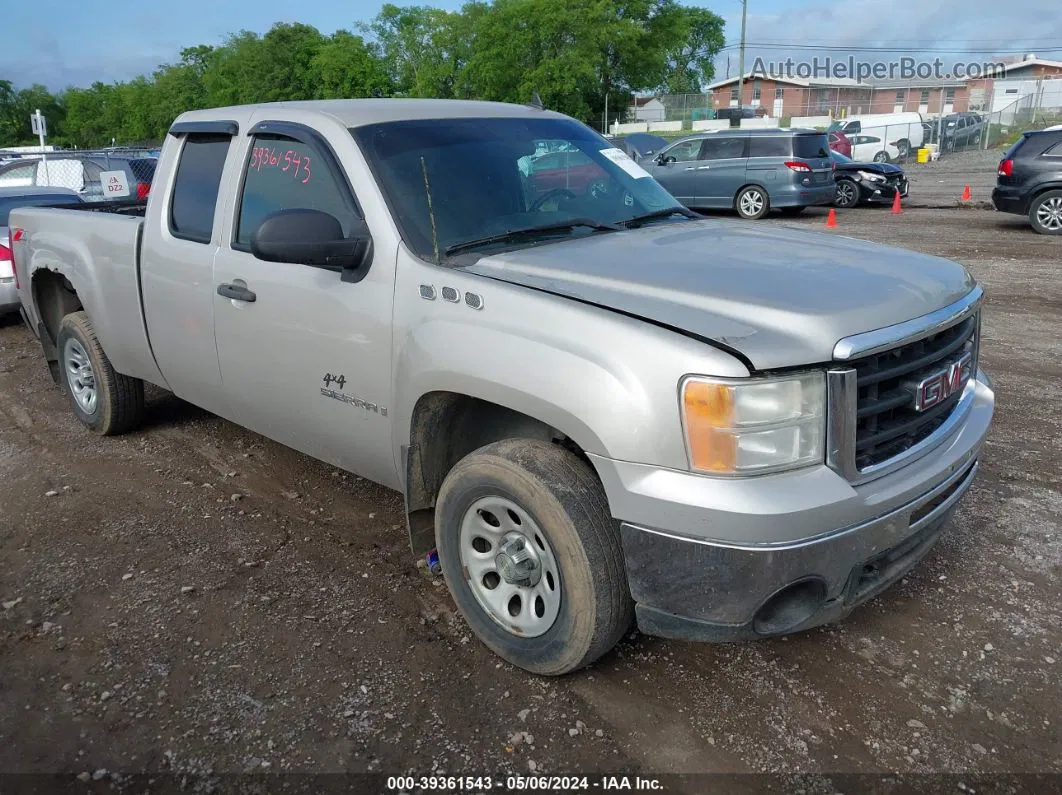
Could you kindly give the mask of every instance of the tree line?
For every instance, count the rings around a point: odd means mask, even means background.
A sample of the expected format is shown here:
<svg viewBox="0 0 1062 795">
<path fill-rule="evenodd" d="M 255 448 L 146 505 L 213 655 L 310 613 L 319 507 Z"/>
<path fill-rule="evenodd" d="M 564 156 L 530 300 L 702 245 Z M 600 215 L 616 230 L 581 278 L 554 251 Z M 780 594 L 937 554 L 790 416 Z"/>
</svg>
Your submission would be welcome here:
<svg viewBox="0 0 1062 795">
<path fill-rule="evenodd" d="M 184 48 L 177 63 L 161 65 L 153 74 L 110 84 L 100 83 L 53 92 L 38 84 L 18 89 L 0 78 L 0 146 L 37 143 L 30 130 L 29 115 L 38 107 L 48 119 L 50 144 L 84 147 L 160 141 L 175 117 L 186 110 L 270 101 L 388 96 L 482 99 L 528 103 L 536 93 L 547 107 L 599 125 L 608 98 L 611 120 L 626 106 L 634 92 L 657 90 L 673 93 L 696 92 L 713 77 L 713 58 L 723 45 L 723 19 L 706 9 L 679 5 L 677 0 L 475 0 L 452 12 L 428 6 L 385 5 L 373 20 L 326 36 L 310 25 L 278 23 L 263 35 L 245 31 L 229 36 L 221 45 Z"/>
</svg>

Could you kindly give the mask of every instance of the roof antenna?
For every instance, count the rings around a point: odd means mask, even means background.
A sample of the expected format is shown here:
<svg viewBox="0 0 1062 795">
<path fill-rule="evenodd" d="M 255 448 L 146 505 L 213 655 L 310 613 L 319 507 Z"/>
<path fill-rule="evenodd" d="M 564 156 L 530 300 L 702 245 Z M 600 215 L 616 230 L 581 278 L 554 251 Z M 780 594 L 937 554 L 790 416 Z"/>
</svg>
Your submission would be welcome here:
<svg viewBox="0 0 1062 795">
<path fill-rule="evenodd" d="M 435 264 L 440 265 L 440 253 L 431 193 L 426 164 L 424 156 L 421 156 L 420 159 L 427 201 L 430 223 L 431 221 L 432 236 Z"/>
<path fill-rule="evenodd" d="M 535 91 L 532 99 L 528 106 L 535 109 L 541 110 L 545 109 L 541 99 L 538 92 Z"/>
</svg>

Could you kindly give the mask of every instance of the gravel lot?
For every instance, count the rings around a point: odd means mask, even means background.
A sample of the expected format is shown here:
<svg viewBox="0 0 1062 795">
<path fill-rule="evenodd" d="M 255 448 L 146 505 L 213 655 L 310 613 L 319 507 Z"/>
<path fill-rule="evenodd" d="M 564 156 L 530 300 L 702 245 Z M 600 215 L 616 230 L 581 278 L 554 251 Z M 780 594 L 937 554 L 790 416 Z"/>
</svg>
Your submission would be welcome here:
<svg viewBox="0 0 1062 795">
<path fill-rule="evenodd" d="M 783 639 L 727 646 L 684 644 L 633 635 L 593 669 L 558 680 L 537 679 L 500 662 L 470 635 L 443 588 L 421 575 L 409 557 L 400 496 L 318 463 L 161 393 L 151 393 L 148 428 L 126 437 L 101 440 L 80 429 L 46 371 L 37 342 L 14 321 L 0 331 L 0 772 L 94 774 L 101 785 L 117 775 L 181 773 L 202 784 L 229 773 L 328 772 L 446 773 L 772 773 L 770 781 L 752 776 L 730 779 L 725 791 L 848 792 L 999 791 L 1001 774 L 1062 773 L 1062 599 L 1062 401 L 1060 241 L 1035 235 L 1020 219 L 979 210 L 908 210 L 898 216 L 876 207 L 840 212 L 837 233 L 892 243 L 962 261 L 988 291 L 983 362 L 997 380 L 998 415 L 979 476 L 950 531 L 912 576 L 838 625 Z M 820 228 L 826 213 L 814 209 L 798 219 L 764 221 Z M 704 779 L 670 782 L 668 791 L 708 792 Z M 1010 782 L 1008 792 L 1037 789 L 1027 780 Z M 854 783 L 843 774 L 874 774 Z"/>
<path fill-rule="evenodd" d="M 996 182 L 998 164 L 1002 157 L 1002 151 L 997 149 L 983 150 L 968 150 L 946 153 L 939 161 L 922 164 L 912 161 L 902 165 L 910 181 L 910 191 L 904 205 L 913 208 L 948 208 L 963 204 L 961 199 L 965 185 L 971 185 L 970 205 L 982 209 L 991 209 L 991 194 Z"/>
</svg>

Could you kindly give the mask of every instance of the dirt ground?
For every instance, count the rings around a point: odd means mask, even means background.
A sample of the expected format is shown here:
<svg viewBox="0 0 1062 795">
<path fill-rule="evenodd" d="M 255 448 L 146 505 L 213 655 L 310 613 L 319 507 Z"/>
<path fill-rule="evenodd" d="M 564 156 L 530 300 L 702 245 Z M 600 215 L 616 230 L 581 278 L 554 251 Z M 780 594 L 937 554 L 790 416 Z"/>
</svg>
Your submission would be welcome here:
<svg viewBox="0 0 1062 795">
<path fill-rule="evenodd" d="M 1062 526 L 1062 322 L 1061 241 L 1035 235 L 1021 219 L 978 210 L 909 210 L 896 217 L 887 208 L 846 211 L 834 231 L 957 259 L 967 265 L 988 291 L 982 360 L 996 380 L 998 413 L 977 480 L 945 538 L 910 577 L 836 626 L 778 640 L 715 647 L 632 635 L 592 669 L 561 679 L 540 679 L 500 662 L 471 636 L 443 588 L 420 574 L 408 552 L 400 496 L 330 468 L 158 392 L 151 392 L 147 428 L 123 438 L 99 439 L 80 428 L 47 372 L 36 341 L 14 320 L 0 327 L 0 769 L 4 773 L 60 773 L 121 785 L 130 774 L 182 774 L 187 782 L 232 782 L 226 774 L 266 774 L 254 780 L 280 782 L 277 773 L 546 774 L 770 773 L 774 777 L 741 776 L 714 790 L 711 779 L 670 780 L 666 791 L 886 792 L 925 791 L 934 782 L 947 792 L 998 792 L 1002 774 L 1052 773 L 1062 783 Z M 826 213 L 814 209 L 798 219 L 764 221 L 821 228 Z M 1040 790 L 1025 780 L 1012 780 L 1005 791 Z"/>
<path fill-rule="evenodd" d="M 982 150 L 972 149 L 947 153 L 937 161 L 922 164 L 912 161 L 902 164 L 910 183 L 910 190 L 904 205 L 913 208 L 949 208 L 961 205 L 964 187 L 970 185 L 971 197 L 967 204 L 982 209 L 992 209 L 991 194 L 996 182 L 998 165 L 1003 153 L 997 149 Z"/>
</svg>

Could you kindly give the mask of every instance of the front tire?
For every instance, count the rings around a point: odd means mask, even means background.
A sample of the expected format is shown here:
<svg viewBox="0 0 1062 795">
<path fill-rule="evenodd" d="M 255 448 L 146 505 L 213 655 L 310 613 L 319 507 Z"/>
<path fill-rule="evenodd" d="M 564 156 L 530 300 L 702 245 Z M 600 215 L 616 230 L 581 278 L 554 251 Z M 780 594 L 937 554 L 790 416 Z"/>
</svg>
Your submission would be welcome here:
<svg viewBox="0 0 1062 795">
<path fill-rule="evenodd" d="M 890 162 L 890 158 L 887 152 L 883 150 L 875 154 L 872 161 L 879 163 L 886 163 Z"/>
<path fill-rule="evenodd" d="M 843 178 L 837 180 L 834 204 L 837 208 L 851 208 L 858 204 L 860 191 L 858 185 L 851 179 Z"/>
<path fill-rule="evenodd" d="M 92 322 L 83 310 L 65 316 L 61 322 L 57 338 L 61 384 L 69 396 L 74 415 L 84 426 L 101 435 L 113 435 L 130 431 L 141 424 L 144 412 L 144 386 L 141 380 L 120 374 L 115 371 L 97 339 Z"/>
<path fill-rule="evenodd" d="M 770 208 L 769 199 L 765 190 L 757 186 L 749 186 L 740 191 L 735 199 L 735 208 L 740 216 L 748 220 L 758 220 L 768 213 Z"/>
<path fill-rule="evenodd" d="M 1055 190 L 1046 192 L 1036 197 L 1030 206 L 1029 217 L 1033 229 L 1040 234 L 1051 235 L 1062 235 L 1062 190 Z"/>
<path fill-rule="evenodd" d="M 560 675 L 585 667 L 610 650 L 632 624 L 633 612 L 617 527 L 609 511 L 604 491 L 589 465 L 570 452 L 546 441 L 515 439 L 493 443 L 471 453 L 456 464 L 444 480 L 435 508 L 436 543 L 445 579 L 459 610 L 481 642 L 510 663 L 536 674 Z"/>
<path fill-rule="evenodd" d="M 909 141 L 905 139 L 901 139 L 897 144 L 899 159 L 905 160 L 909 157 L 911 149 Z"/>
</svg>

